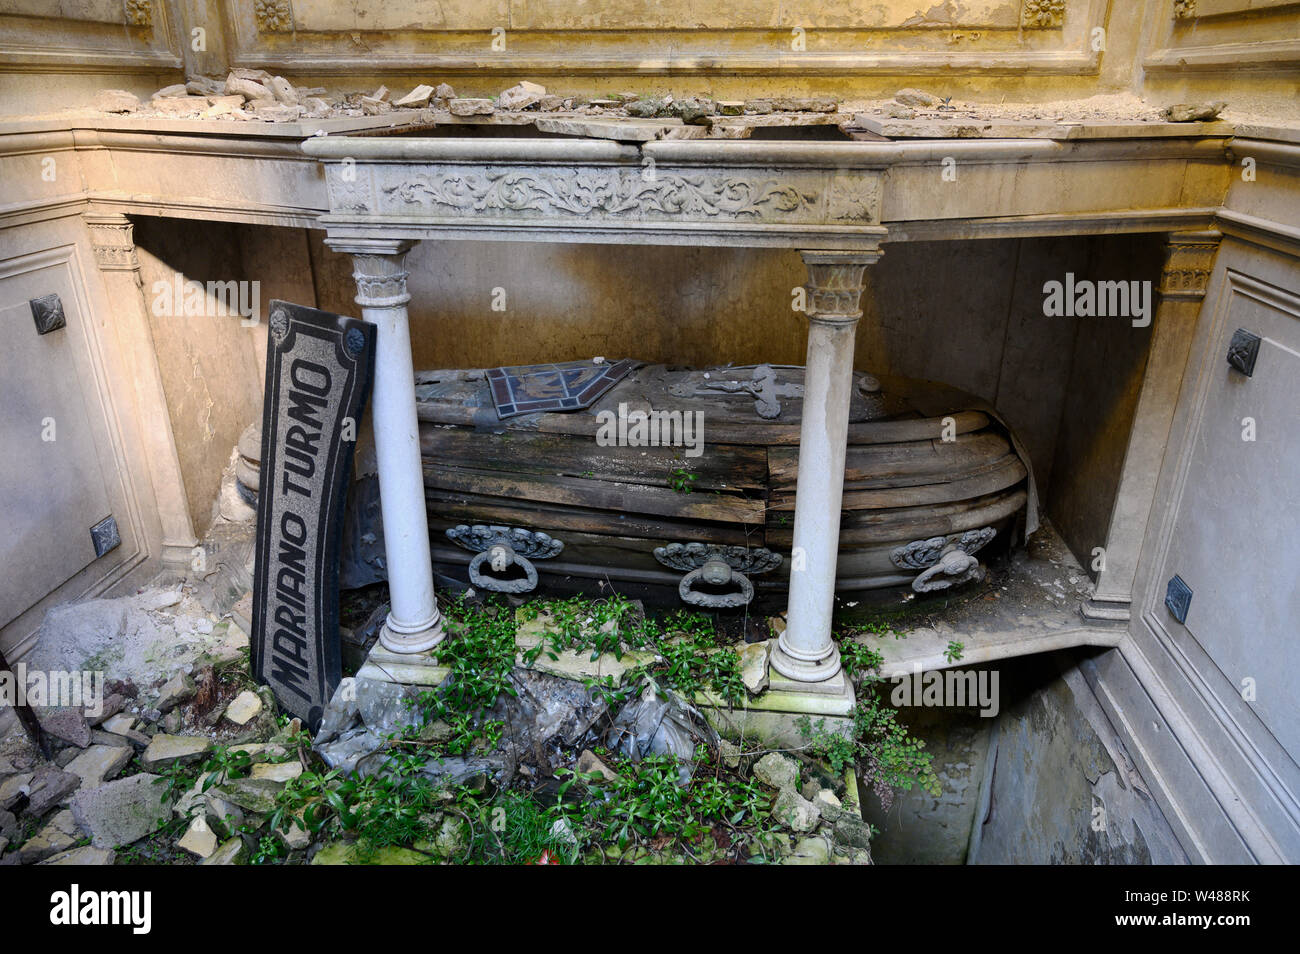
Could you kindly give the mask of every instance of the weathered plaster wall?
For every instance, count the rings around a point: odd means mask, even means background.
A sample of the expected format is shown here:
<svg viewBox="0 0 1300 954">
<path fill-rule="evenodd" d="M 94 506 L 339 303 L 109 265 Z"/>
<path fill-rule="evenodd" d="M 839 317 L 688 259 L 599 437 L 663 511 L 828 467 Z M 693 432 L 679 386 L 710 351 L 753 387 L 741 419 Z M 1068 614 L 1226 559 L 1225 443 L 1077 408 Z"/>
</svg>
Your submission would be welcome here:
<svg viewBox="0 0 1300 954">
<path fill-rule="evenodd" d="M 1131 320 L 1119 316 L 1065 319 L 1076 326 L 1073 356 L 1064 390 L 1054 468 L 1046 495 L 1051 519 L 1082 564 L 1090 567 L 1093 548 L 1104 546 L 1146 364 L 1152 327 L 1134 327 Z M 1149 305 L 1154 316 L 1163 250 L 1161 236 L 1136 236 L 1097 237 L 1089 242 L 1089 260 L 1082 274 L 1096 280 L 1150 283 Z"/>
<path fill-rule="evenodd" d="M 301 231 L 214 223 L 194 224 L 176 220 L 140 218 L 136 230 L 143 287 L 194 528 L 201 535 L 211 523 L 221 473 L 242 430 L 260 418 L 266 350 L 266 310 L 271 299 L 278 297 L 309 305 L 315 304 L 305 239 Z M 192 315 L 165 307 L 154 284 L 172 284 L 178 271 L 184 280 L 258 282 L 259 323 L 246 327 L 239 317 L 208 314 Z"/>
<path fill-rule="evenodd" d="M 971 843 L 971 864 L 1185 864 L 1186 856 L 1143 780 L 1074 663 L 1062 654 L 1024 658 L 1003 669 L 1004 709 L 998 720 L 990 785 L 984 815 Z"/>
<path fill-rule="evenodd" d="M 879 864 L 965 864 L 988 764 L 990 740 L 994 738 L 995 718 L 982 718 L 977 709 L 907 707 L 899 710 L 899 721 L 927 744 L 943 789 L 937 798 L 919 788 L 896 794 L 889 811 L 884 811 L 878 795 L 871 793 L 865 797 L 864 816 L 880 833 L 872 842 L 873 860 Z"/>
<path fill-rule="evenodd" d="M 899 720 L 927 746 L 943 789 L 937 798 L 918 788 L 896 794 L 888 812 L 874 793 L 865 796 L 864 815 L 879 831 L 872 847 L 874 861 L 884 864 L 1183 864 L 1187 859 L 1161 810 L 1081 673 L 1074 653 L 1061 652 L 1010 660 L 997 668 L 999 712 L 984 719 L 975 708 L 909 707 L 900 709 Z"/>
</svg>

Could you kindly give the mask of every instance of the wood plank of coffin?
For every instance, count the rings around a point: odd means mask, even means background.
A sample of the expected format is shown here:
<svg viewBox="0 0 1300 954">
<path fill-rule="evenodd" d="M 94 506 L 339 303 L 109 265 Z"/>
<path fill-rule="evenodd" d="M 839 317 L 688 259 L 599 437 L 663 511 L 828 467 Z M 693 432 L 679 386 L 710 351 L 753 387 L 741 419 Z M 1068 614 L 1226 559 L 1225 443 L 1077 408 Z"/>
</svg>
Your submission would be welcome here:
<svg viewBox="0 0 1300 954">
<path fill-rule="evenodd" d="M 436 490 L 426 490 L 430 521 L 451 526 L 463 523 L 482 523 L 524 527 L 549 533 L 563 540 L 569 532 L 597 533 L 614 529 L 625 535 L 668 541 L 690 542 L 695 540 L 728 545 L 762 545 L 763 531 L 732 523 L 659 519 L 639 514 L 620 514 L 613 518 L 609 512 L 570 507 L 550 507 L 531 501 L 516 501 Z"/>
<path fill-rule="evenodd" d="M 996 466 L 976 475 L 944 483 L 927 483 L 921 486 L 884 489 L 844 491 L 842 507 L 844 511 L 908 507 L 945 503 L 994 492 L 1014 485 L 1026 477 L 1027 471 L 1023 463 L 1015 456 L 1008 456 Z M 787 492 L 773 495 L 769 509 L 779 512 L 793 512 L 795 494 Z"/>
<path fill-rule="evenodd" d="M 730 494 L 696 493 L 683 494 L 667 489 L 599 480 L 553 476 L 543 478 L 524 475 L 510 475 L 432 466 L 426 463 L 423 469 L 425 488 L 478 493 L 487 496 L 587 507 L 602 510 L 651 514 L 689 519 L 729 522 L 762 526 L 766 506 L 764 502 Z"/>
<path fill-rule="evenodd" d="M 656 541 L 607 535 L 572 534 L 566 541 L 565 549 L 555 558 L 534 563 L 540 574 L 573 575 L 595 579 L 630 580 L 676 585 L 682 574 L 678 571 L 663 567 L 652 555 Z M 434 534 L 432 553 L 434 562 L 447 566 L 466 566 L 475 555 L 452 545 L 439 542 L 442 532 Z"/>
<path fill-rule="evenodd" d="M 951 415 L 849 423 L 849 444 L 877 444 L 931 440 L 942 434 L 946 417 L 952 417 L 957 435 L 981 430 L 989 425 L 989 417 L 980 411 L 960 411 Z M 706 417 L 705 440 L 708 444 L 771 445 L 798 445 L 800 427 L 797 421 L 786 424 L 735 424 L 727 422 L 710 425 Z M 454 405 L 417 399 L 417 417 L 421 421 L 437 424 L 447 424 L 497 428 L 503 426 L 492 408 L 459 407 Z M 594 438 L 599 426 L 594 416 L 589 413 L 540 415 L 529 430 L 539 433 L 567 434 Z"/>
<path fill-rule="evenodd" d="M 973 529 L 994 524 L 1013 515 L 1023 508 L 1027 501 L 1027 490 L 1017 489 L 944 505 L 887 510 L 846 512 L 842 514 L 840 537 L 842 546 L 860 546 L 885 541 L 894 544 Z M 770 520 L 766 532 L 769 547 L 778 550 L 792 546 L 793 529 L 791 521 L 784 524 Z"/>
<path fill-rule="evenodd" d="M 705 455 L 687 459 L 681 447 L 608 448 L 597 446 L 592 438 L 563 434 L 543 434 L 510 430 L 500 434 L 483 434 L 460 428 L 440 427 L 425 424 L 420 427 L 421 453 L 427 465 L 518 473 L 561 474 L 574 477 L 667 487 L 670 473 L 679 466 L 697 475 L 695 489 L 757 489 L 766 486 L 765 451 L 760 447 L 709 443 Z"/>
<path fill-rule="evenodd" d="M 848 448 L 845 472 L 846 489 L 849 484 L 888 486 L 896 479 L 950 479 L 971 474 L 1005 457 L 1011 450 L 1010 443 L 995 431 L 962 435 L 952 442 L 938 440 Z M 798 448 L 774 447 L 768 451 L 773 490 L 793 490 L 796 484 L 798 465 Z"/>
</svg>

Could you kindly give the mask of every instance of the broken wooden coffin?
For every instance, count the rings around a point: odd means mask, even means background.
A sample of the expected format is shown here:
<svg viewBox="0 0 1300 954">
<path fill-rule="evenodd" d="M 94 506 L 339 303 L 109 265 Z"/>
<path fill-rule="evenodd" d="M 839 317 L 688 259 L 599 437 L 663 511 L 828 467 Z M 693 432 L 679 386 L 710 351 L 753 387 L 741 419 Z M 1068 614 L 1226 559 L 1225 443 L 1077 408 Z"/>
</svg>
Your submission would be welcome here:
<svg viewBox="0 0 1300 954">
<path fill-rule="evenodd" d="M 752 602 L 783 603 L 791 569 L 803 388 L 802 366 L 688 368 L 627 362 L 421 372 L 417 377 L 417 408 L 434 560 L 440 571 L 487 590 L 524 594 L 558 585 L 595 594 L 606 584 L 704 608 L 740 607 Z M 854 374 L 836 589 L 842 595 L 900 587 L 925 592 L 960 585 L 984 575 L 976 552 L 1034 529 L 1032 474 L 1006 427 L 979 400 L 941 384 Z"/>
</svg>

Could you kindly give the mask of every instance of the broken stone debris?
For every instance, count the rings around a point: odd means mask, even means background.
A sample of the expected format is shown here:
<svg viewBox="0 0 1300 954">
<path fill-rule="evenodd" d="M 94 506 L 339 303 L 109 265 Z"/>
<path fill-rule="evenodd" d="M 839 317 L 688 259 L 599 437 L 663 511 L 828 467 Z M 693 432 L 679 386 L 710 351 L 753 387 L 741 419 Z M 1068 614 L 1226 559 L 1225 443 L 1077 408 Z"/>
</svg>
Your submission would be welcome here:
<svg viewBox="0 0 1300 954">
<path fill-rule="evenodd" d="M 1164 118 L 1170 122 L 1204 122 L 1213 121 L 1218 118 L 1227 105 L 1224 101 L 1195 104 L 1178 104 L 1167 107 L 1163 112 Z"/>
</svg>

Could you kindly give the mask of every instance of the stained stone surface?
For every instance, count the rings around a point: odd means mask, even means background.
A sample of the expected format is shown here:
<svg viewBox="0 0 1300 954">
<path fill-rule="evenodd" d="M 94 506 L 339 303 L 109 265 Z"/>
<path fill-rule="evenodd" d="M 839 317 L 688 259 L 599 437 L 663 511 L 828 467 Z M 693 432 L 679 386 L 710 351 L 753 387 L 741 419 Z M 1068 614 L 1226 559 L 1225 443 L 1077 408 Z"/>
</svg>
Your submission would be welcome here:
<svg viewBox="0 0 1300 954">
<path fill-rule="evenodd" d="M 161 769 L 177 763 L 188 764 L 196 761 L 212 747 L 212 740 L 203 737 L 171 735 L 160 733 L 155 735 L 141 757 L 142 764 L 151 769 Z"/>
<path fill-rule="evenodd" d="M 78 792 L 72 801 L 72 812 L 80 828 L 91 835 L 93 846 L 101 848 L 117 848 L 134 842 L 154 832 L 171 817 L 174 799 L 167 794 L 160 776 L 148 773 L 141 773 L 130 777 L 109 782 L 96 789 Z"/>
<path fill-rule="evenodd" d="M 100 744 L 92 745 L 79 755 L 66 766 L 65 770 L 81 779 L 81 788 L 86 789 L 95 788 L 117 775 L 132 757 L 132 750 L 128 742 L 123 746 L 112 746 Z"/>
<path fill-rule="evenodd" d="M 50 865 L 93 866 L 106 865 L 113 865 L 117 854 L 111 849 L 98 848 L 92 845 L 79 848 L 57 855 L 40 863 Z"/>
</svg>

